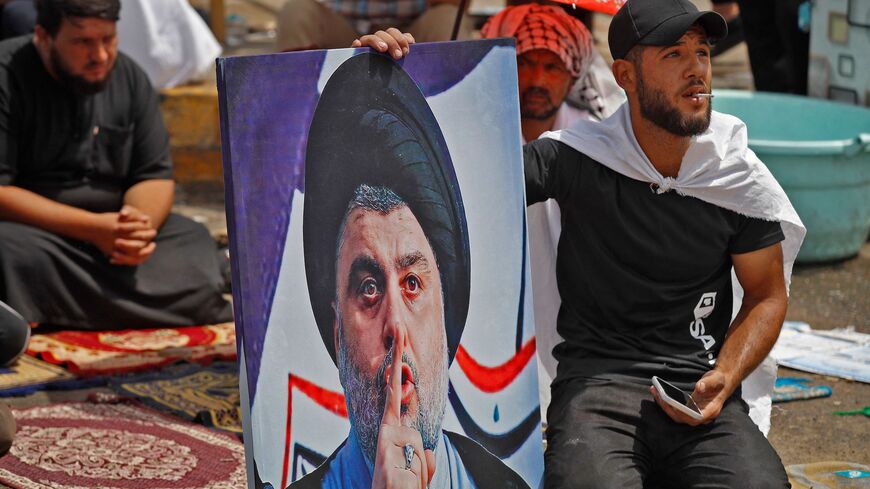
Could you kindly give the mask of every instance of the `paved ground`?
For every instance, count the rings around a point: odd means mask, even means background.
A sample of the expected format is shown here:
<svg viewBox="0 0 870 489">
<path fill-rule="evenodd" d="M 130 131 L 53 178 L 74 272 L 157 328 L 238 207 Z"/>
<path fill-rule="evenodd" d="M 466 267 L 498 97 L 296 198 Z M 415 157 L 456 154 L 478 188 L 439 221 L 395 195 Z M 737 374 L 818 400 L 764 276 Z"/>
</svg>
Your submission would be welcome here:
<svg viewBox="0 0 870 489">
<path fill-rule="evenodd" d="M 870 432 L 870 418 L 863 416 L 835 416 L 834 411 L 852 410 L 870 406 L 870 385 L 836 378 L 814 375 L 780 367 L 779 376 L 808 377 L 815 383 L 832 387 L 833 395 L 829 398 L 789 402 L 773 405 L 772 426 L 769 438 L 786 464 L 839 460 L 868 464 L 870 460 L 870 444 L 867 439 Z M 791 298 L 787 319 L 809 322 L 816 330 L 852 326 L 859 332 L 870 333 L 870 244 L 865 244 L 857 257 L 834 264 L 796 267 L 791 288 Z"/>
</svg>

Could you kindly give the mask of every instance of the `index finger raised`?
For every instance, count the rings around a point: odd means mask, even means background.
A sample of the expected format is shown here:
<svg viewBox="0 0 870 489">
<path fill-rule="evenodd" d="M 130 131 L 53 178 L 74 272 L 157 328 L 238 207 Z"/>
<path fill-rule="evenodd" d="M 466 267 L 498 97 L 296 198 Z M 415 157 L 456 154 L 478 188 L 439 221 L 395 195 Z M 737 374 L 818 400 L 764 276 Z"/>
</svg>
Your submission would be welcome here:
<svg viewBox="0 0 870 489">
<path fill-rule="evenodd" d="M 392 361 L 390 368 L 390 377 L 387 389 L 386 403 L 382 423 L 396 426 L 400 426 L 402 389 L 402 371 L 403 345 L 404 341 L 403 334 L 400 329 L 394 337 Z"/>
</svg>

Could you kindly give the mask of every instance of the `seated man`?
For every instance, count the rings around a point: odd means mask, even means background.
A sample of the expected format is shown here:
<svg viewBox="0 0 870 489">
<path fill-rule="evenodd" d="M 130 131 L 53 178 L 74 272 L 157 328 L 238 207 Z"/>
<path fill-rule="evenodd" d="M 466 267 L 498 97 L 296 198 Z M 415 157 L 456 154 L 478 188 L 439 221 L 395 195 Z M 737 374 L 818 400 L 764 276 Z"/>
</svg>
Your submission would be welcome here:
<svg viewBox="0 0 870 489">
<path fill-rule="evenodd" d="M 287 0 L 278 16 L 278 29 L 276 47 L 278 51 L 293 51 L 309 49 L 326 49 L 346 47 L 361 34 L 392 26 L 396 26 L 414 32 L 417 41 L 449 41 L 458 11 L 459 0 Z M 464 14 L 457 39 L 470 39 L 474 23 Z"/>
<path fill-rule="evenodd" d="M 38 16 L 35 34 L 0 42 L 0 299 L 16 309 L 26 321 L 93 329 L 176 326 L 231 321 L 231 306 L 222 296 L 223 281 L 214 244 L 204 226 L 170 212 L 174 191 L 167 133 L 163 125 L 157 97 L 143 71 L 116 49 L 116 24 L 120 8 L 118 0 L 42 0 L 37 3 Z"/>
<path fill-rule="evenodd" d="M 591 34 L 582 23 L 558 7 L 535 4 L 527 4 L 506 8 L 488 20 L 481 30 L 481 38 L 515 37 L 516 42 L 522 133 L 525 141 L 536 140 L 543 132 L 561 129 L 580 119 L 595 119 L 590 111 L 577 108 L 566 100 L 569 91 L 576 82 L 585 80 L 589 73 L 589 68 L 596 54 Z"/>
<path fill-rule="evenodd" d="M 787 279 L 806 230 L 778 183 L 747 146 L 746 126 L 734 117 L 712 111 L 710 45 L 728 32 L 724 21 L 717 13 L 701 12 L 688 0 L 629 0 L 611 22 L 608 39 L 614 61 L 613 74 L 628 95 L 628 102 L 602 123 L 582 122 L 525 145 L 524 160 L 528 204 L 555 198 L 563 211 L 557 277 L 562 299 L 557 328 L 564 340 L 553 351 L 559 365 L 548 413 L 545 488 L 642 488 L 654 481 L 667 487 L 785 488 L 790 486 L 778 455 L 749 417 L 739 386 L 769 352 L 779 334 L 787 306 Z M 698 420 L 668 405 L 650 384 L 653 376 L 663 377 L 689 392 L 700 410 Z M 381 36 L 365 36 L 360 43 L 377 48 Z M 402 35 L 395 43 L 410 42 Z"/>
</svg>

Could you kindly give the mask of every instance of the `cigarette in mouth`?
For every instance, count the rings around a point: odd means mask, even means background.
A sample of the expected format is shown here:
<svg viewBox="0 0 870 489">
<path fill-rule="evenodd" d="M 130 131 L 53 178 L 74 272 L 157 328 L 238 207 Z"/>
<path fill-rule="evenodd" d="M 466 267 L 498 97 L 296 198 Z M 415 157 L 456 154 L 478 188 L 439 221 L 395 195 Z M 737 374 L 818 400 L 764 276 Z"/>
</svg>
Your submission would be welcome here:
<svg viewBox="0 0 870 489">
<path fill-rule="evenodd" d="M 714 96 L 714 94 L 710 93 L 699 93 L 694 96 L 701 97 L 713 98 Z"/>
</svg>

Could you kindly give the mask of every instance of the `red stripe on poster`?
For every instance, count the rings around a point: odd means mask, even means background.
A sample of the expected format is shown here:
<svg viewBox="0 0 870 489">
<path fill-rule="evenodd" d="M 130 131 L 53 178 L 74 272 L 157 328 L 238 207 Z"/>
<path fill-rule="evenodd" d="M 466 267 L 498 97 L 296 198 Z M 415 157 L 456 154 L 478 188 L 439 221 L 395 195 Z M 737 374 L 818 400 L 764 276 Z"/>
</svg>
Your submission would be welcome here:
<svg viewBox="0 0 870 489">
<path fill-rule="evenodd" d="M 488 367 L 480 364 L 460 345 L 456 354 L 455 359 L 472 384 L 485 393 L 491 393 L 499 391 L 510 385 L 523 370 L 535 353 L 536 341 L 533 336 L 509 361 L 494 367 Z"/>
<path fill-rule="evenodd" d="M 294 376 L 291 373 L 288 377 L 288 388 L 287 417 L 285 437 L 285 447 L 281 488 L 287 487 L 287 481 L 290 457 L 292 426 L 293 388 L 297 389 L 307 397 L 311 399 L 320 406 L 341 417 L 347 418 L 348 414 L 343 393 L 329 390 L 315 384 L 300 377 Z"/>
</svg>

